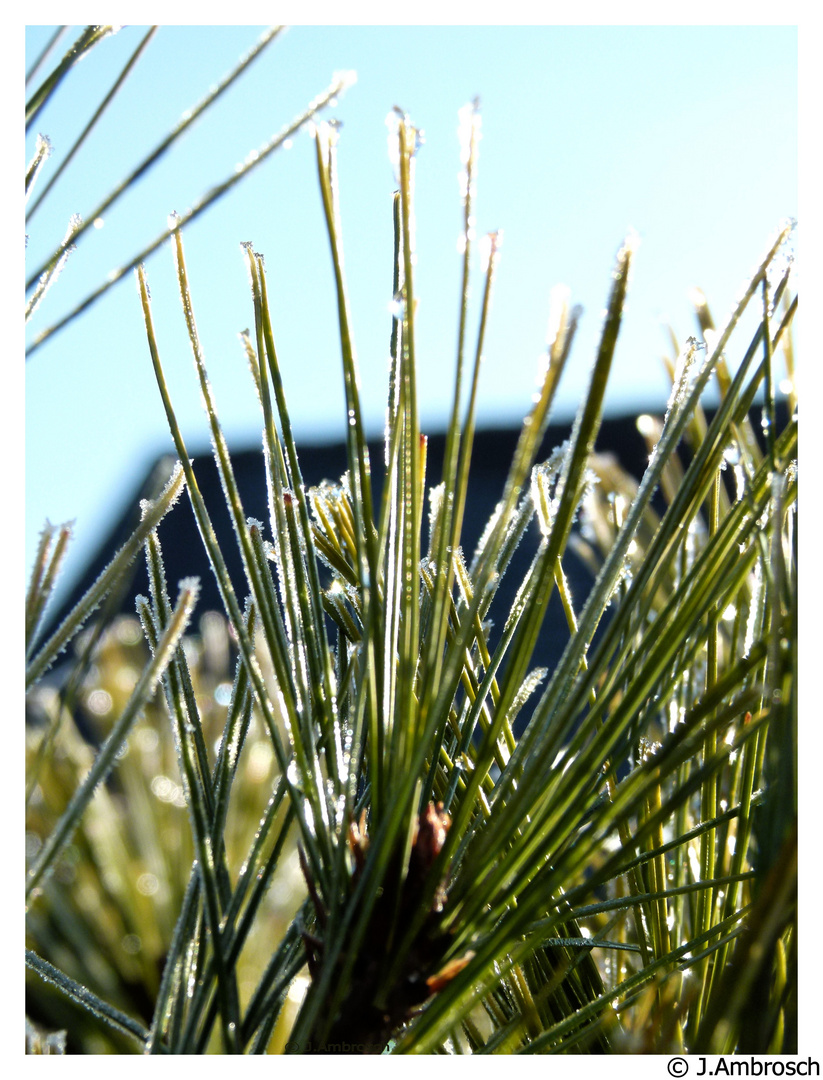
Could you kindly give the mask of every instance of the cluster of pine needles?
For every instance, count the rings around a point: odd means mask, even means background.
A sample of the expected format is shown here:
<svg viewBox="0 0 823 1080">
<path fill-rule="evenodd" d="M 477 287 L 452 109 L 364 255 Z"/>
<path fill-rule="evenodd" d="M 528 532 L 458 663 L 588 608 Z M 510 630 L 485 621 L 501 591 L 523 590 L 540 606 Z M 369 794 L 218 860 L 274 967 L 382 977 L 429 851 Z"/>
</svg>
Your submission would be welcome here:
<svg viewBox="0 0 823 1080">
<path fill-rule="evenodd" d="M 467 324 L 479 111 L 470 105 L 463 116 L 463 257 L 457 362 L 441 477 L 428 476 L 415 353 L 413 178 L 416 132 L 406 115 L 395 114 L 397 176 L 388 418 L 382 460 L 369 459 L 343 264 L 336 128 L 315 124 L 317 171 L 334 272 L 347 414 L 345 471 L 338 482 L 304 485 L 278 358 L 262 256 L 244 244 L 253 327 L 242 338 L 261 412 L 269 514 L 266 524 L 246 517 L 212 394 L 189 287 L 180 219 L 168 225 L 182 308 L 234 536 L 217 537 L 167 390 L 144 266 L 135 270 L 149 351 L 178 460 L 166 486 L 102 576 L 46 641 L 39 632 L 70 530 L 44 529 L 27 599 L 27 952 L 31 1049 L 53 1053 L 65 1028 L 83 1052 L 207 1053 L 783 1053 L 797 1050 L 796 400 L 793 392 L 791 223 L 778 230 L 725 322 L 717 328 L 704 298 L 695 307 L 701 335 L 672 345 L 671 394 L 664 416 L 639 420 L 650 454 L 640 482 L 595 447 L 636 246 L 630 236 L 617 254 L 590 382 L 567 441 L 539 460 L 558 382 L 571 354 L 579 313 L 556 291 L 545 364 L 494 513 L 473 551 L 462 545 L 485 329 L 498 258 L 497 237 L 488 236 L 476 346 L 471 352 Z M 171 597 L 163 568 L 161 532 L 174 529 L 173 505 L 186 490 L 225 609 L 195 618 L 199 582 L 186 578 Z M 92 615 L 142 553 L 151 587 L 133 615 L 95 622 Z M 569 624 L 565 649 L 554 668 L 541 667 L 539 635 L 555 592 Z M 575 557 L 591 566 L 594 581 L 586 597 L 572 597 L 563 563 Z M 519 575 L 514 603 L 502 611 L 497 588 L 506 573 Z M 232 543 L 242 554 L 243 582 L 231 581 L 223 552 Z M 757 312 L 751 339 L 739 341 L 745 311 Z M 787 400 L 777 400 L 778 362 L 789 381 Z M 75 650 L 55 680 L 53 666 L 68 645 Z M 712 387 L 718 404 L 707 414 L 702 403 Z"/>
</svg>

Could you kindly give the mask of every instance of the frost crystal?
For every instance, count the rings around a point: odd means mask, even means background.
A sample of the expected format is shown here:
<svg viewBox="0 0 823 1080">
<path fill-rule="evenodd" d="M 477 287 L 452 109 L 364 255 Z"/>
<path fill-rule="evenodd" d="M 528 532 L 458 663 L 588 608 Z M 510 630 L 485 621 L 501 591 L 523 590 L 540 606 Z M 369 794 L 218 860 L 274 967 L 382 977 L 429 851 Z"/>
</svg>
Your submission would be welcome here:
<svg viewBox="0 0 823 1080">
<path fill-rule="evenodd" d="M 459 109 L 458 116 L 459 120 L 458 131 L 460 150 L 461 169 L 458 175 L 458 180 L 461 199 L 465 201 L 468 197 L 475 198 L 475 185 L 474 178 L 476 174 L 477 162 L 479 154 L 478 145 L 480 137 L 481 120 L 476 101 Z M 471 175 L 469 168 L 471 162 Z"/>
</svg>

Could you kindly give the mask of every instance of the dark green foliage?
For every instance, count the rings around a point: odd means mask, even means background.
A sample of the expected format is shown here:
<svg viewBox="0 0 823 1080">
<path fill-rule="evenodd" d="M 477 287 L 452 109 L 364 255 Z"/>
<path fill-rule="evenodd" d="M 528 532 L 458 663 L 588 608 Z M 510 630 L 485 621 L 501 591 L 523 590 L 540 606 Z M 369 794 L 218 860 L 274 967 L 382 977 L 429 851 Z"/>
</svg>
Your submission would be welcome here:
<svg viewBox="0 0 823 1080">
<path fill-rule="evenodd" d="M 558 296 L 541 388 L 525 421 L 498 508 L 471 561 L 460 548 L 483 338 L 498 255 L 490 237 L 479 336 L 471 371 L 464 357 L 478 113 L 467 113 L 463 302 L 454 395 L 442 478 L 429 478 L 418 419 L 411 183 L 416 134 L 405 115 L 395 118 L 400 180 L 395 210 L 393 353 L 381 496 L 373 493 L 343 269 L 335 129 L 321 124 L 316 133 L 318 176 L 334 266 L 347 414 L 348 468 L 340 483 L 305 490 L 283 388 L 261 256 L 246 246 L 254 328 L 242 336 L 262 414 L 270 514 L 267 525 L 246 518 L 208 384 L 178 222 L 171 234 L 180 294 L 216 457 L 245 572 L 244 598 L 235 594 L 167 392 L 144 269 L 137 276 L 149 347 L 180 466 L 132 543 L 145 546 L 152 592 L 138 608 L 151 658 L 126 701 L 114 701 L 120 657 L 111 634 L 102 636 L 81 694 L 109 693 L 112 723 L 92 749 L 76 731 L 79 705 L 34 686 L 30 703 L 48 726 L 31 729 L 29 829 L 39 848 L 28 875 L 31 998 L 41 1023 L 70 1025 L 63 1000 L 81 1009 L 76 1049 L 105 1049 L 155 1052 L 772 1053 L 796 1050 L 796 401 L 778 427 L 774 367 L 782 354 L 792 376 L 792 225 L 781 227 L 721 332 L 702 301 L 697 312 L 704 340 L 688 339 L 672 360 L 672 393 L 663 419 L 638 422 L 650 440 L 648 468 L 639 484 L 595 451 L 602 406 L 635 254 L 632 237 L 618 251 L 596 362 L 569 441 L 543 463 L 536 459 L 560 375 L 571 353 L 577 317 Z M 167 595 L 157 525 L 184 483 L 220 589 L 226 613 L 182 647 L 195 587 L 186 582 L 174 613 Z M 555 588 L 568 618 L 568 646 L 553 672 L 541 669 L 535 645 Z M 497 587 L 518 541 L 534 554 L 510 612 L 494 609 Z M 32 635 L 59 557 L 46 535 L 26 608 Z M 572 545 L 597 572 L 583 607 L 570 595 L 562 563 Z M 96 601 L 83 601 L 62 636 L 31 660 L 35 684 Z M 761 313 L 752 341 L 739 343 L 739 318 L 750 305 Z M 700 404 L 714 379 L 721 402 L 709 421 Z M 750 409 L 762 400 L 767 438 L 754 437 Z M 178 785 L 175 799 L 157 798 L 157 777 Z M 223 642 L 219 666 L 209 659 L 208 635 Z M 493 646 L 486 623 L 491 610 L 503 624 Z M 171 813 L 179 848 L 165 851 Z M 92 780 L 78 783 L 96 753 Z"/>
</svg>

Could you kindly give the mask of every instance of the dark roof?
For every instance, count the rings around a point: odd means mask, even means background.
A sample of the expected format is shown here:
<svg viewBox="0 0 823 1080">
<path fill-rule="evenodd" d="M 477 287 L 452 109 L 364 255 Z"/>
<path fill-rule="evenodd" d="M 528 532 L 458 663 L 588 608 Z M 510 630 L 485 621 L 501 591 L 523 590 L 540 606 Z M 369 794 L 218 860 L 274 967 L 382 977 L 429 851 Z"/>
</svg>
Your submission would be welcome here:
<svg viewBox="0 0 823 1080">
<path fill-rule="evenodd" d="M 475 435 L 462 543 L 469 558 L 502 492 L 519 433 L 518 429 L 479 430 Z M 196 574 L 202 579 L 198 611 L 223 608 L 186 493 L 159 527 L 168 587 L 173 603 L 179 579 Z M 135 492 L 129 509 L 105 539 L 59 610 L 51 615 L 45 635 L 55 628 L 101 572 L 138 523 L 140 499 L 157 496 L 162 470 L 159 462 Z M 243 586 L 243 570 L 213 456 L 208 452 L 194 458 L 195 474 L 221 544 L 227 566 L 241 603 L 247 591 Z M 614 454 L 624 468 L 639 479 L 648 460 L 647 449 L 633 418 L 604 419 L 595 449 Z M 246 516 L 269 522 L 262 450 L 258 447 L 232 451 L 232 463 Z M 344 444 L 298 448 L 304 482 L 308 487 L 325 480 L 338 481 L 345 470 L 346 457 Z M 136 594 L 148 595 L 148 578 L 143 558 L 136 559 L 130 581 L 124 581 L 119 593 L 108 601 L 108 610 L 134 613 Z M 499 621 L 504 617 L 537 546 L 536 535 L 534 544 L 523 543 L 501 588 Z M 444 435 L 433 435 L 428 438 L 427 488 L 440 482 L 445 444 Z M 565 568 L 577 600 L 587 591 L 591 578 L 583 566 L 571 556 Z M 563 616 L 554 635 L 547 626 L 546 656 L 540 658 L 541 665 L 558 659 L 567 638 Z M 549 427 L 537 459 L 541 461 L 570 434 L 570 425 Z M 379 485 L 383 452 L 382 442 L 369 443 L 375 486 Z"/>
</svg>

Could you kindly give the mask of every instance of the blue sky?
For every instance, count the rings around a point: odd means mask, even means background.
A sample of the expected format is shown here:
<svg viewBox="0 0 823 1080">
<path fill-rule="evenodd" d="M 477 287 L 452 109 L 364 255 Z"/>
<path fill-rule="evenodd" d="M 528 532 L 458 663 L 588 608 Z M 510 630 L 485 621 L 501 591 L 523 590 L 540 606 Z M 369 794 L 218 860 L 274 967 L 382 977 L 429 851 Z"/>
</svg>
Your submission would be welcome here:
<svg viewBox="0 0 823 1080">
<path fill-rule="evenodd" d="M 386 114 L 398 104 L 426 134 L 417 161 L 417 340 L 424 430 L 441 430 L 447 413 L 456 343 L 459 278 L 458 110 L 477 94 L 483 111 L 476 211 L 478 233 L 503 229 L 502 256 L 487 339 L 480 402 L 481 423 L 517 423 L 528 406 L 545 337 L 550 288 L 563 282 L 585 312 L 554 419 L 571 419 L 590 368 L 615 253 L 631 227 L 641 238 L 607 406 L 611 413 L 663 407 L 667 395 L 661 356 L 669 346 L 660 318 L 667 316 L 682 339 L 694 330 L 687 290 L 698 284 L 721 319 L 782 218 L 797 216 L 797 32 L 790 26 L 583 26 L 295 26 L 271 45 L 227 95 L 82 242 L 30 325 L 32 335 L 54 322 L 164 228 L 168 212 L 184 210 L 303 109 L 340 69 L 356 69 L 357 81 L 327 114 L 342 121 L 339 160 L 346 265 L 366 416 L 375 434 L 383 425 L 391 291 L 391 199 L 394 183 L 387 151 Z M 344 416 L 334 293 L 310 137 L 304 131 L 186 230 L 185 243 L 196 316 L 222 422 L 234 446 L 259 445 L 261 419 L 237 335 L 252 319 L 241 241 L 250 240 L 265 256 L 281 364 L 297 434 L 305 442 L 342 438 Z M 76 538 L 65 575 L 70 585 L 157 456 L 172 447 L 150 364 L 135 285 L 130 274 L 78 320 L 34 352 L 26 366 L 26 565 L 44 521 L 76 520 Z M 29 274 L 63 235 L 72 212 L 86 216 L 261 34 L 258 26 L 161 27 L 107 116 L 27 226 Z M 47 181 L 144 31 L 128 26 L 75 68 L 26 141 L 29 160 L 37 130 L 49 136 L 55 149 L 40 181 Z M 207 435 L 167 246 L 147 260 L 161 357 L 190 451 L 206 447 Z M 33 26 L 26 34 L 27 67 L 51 28 Z"/>
</svg>

